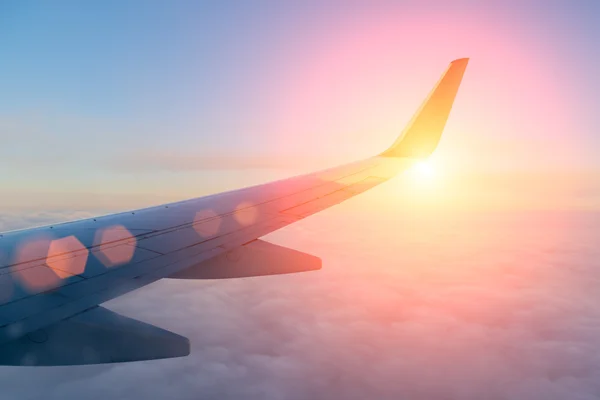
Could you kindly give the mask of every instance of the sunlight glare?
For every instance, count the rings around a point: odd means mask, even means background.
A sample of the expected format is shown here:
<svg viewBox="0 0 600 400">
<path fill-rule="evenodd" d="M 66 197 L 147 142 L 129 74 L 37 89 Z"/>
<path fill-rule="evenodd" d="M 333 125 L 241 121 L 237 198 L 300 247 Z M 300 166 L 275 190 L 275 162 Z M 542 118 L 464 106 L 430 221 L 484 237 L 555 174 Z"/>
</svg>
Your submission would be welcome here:
<svg viewBox="0 0 600 400">
<path fill-rule="evenodd" d="M 423 183 L 430 182 L 435 178 L 435 170 L 431 162 L 427 161 L 428 160 L 424 160 L 416 163 L 409 171 L 414 180 L 418 181 Z"/>
</svg>

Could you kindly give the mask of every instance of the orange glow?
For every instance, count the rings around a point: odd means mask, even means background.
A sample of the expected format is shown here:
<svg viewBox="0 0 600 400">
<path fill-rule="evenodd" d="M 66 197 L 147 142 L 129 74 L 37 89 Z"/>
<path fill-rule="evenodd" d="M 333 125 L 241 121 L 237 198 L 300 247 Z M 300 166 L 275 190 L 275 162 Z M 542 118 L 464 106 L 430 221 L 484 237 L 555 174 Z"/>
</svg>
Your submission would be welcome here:
<svg viewBox="0 0 600 400">
<path fill-rule="evenodd" d="M 246 202 L 242 202 L 236 207 L 236 211 L 234 215 L 235 219 L 240 225 L 245 226 L 253 224 L 256 220 L 258 216 L 258 210 L 250 203 Z"/>
<path fill-rule="evenodd" d="M 13 267 L 13 273 L 23 285 L 23 287 L 33 292 L 37 292 L 51 289 L 59 285 L 61 280 L 57 274 L 50 268 L 43 265 L 32 267 L 19 269 L 18 267 Z"/>
<path fill-rule="evenodd" d="M 200 211 L 195 214 L 193 227 L 200 236 L 205 237 L 215 236 L 218 232 L 221 224 L 221 217 L 214 211 L 209 209 L 205 209 Z"/>
<path fill-rule="evenodd" d="M 128 263 L 133 257 L 137 240 L 128 229 L 121 225 L 115 225 L 98 231 L 96 235 L 95 245 L 99 246 L 99 250 L 95 253 L 103 264 L 108 267 L 112 267 Z"/>
<path fill-rule="evenodd" d="M 63 279 L 73 275 L 79 275 L 84 272 L 89 252 L 81 242 L 74 236 L 69 236 L 51 242 L 49 248 L 46 263 L 59 277 Z M 74 254 L 64 254 L 66 253 L 76 253 Z"/>
<path fill-rule="evenodd" d="M 531 35 L 505 33 L 515 31 L 501 18 L 472 17 L 467 14 L 429 10 L 425 14 L 408 12 L 403 14 L 372 12 L 330 27 L 327 34 L 310 45 L 310 57 L 300 51 L 297 56 L 282 61 L 283 66 L 270 82 L 277 94 L 265 108 L 278 117 L 269 119 L 267 130 L 286 134 L 273 134 L 272 140 L 281 152 L 300 152 L 314 156 L 325 154 L 332 157 L 329 165 L 372 155 L 385 149 L 401 131 L 435 82 L 447 62 L 458 57 L 470 57 L 471 61 L 435 156 L 444 158 L 443 168 L 407 174 L 411 187 L 427 188 L 438 187 L 451 174 L 456 181 L 466 181 L 473 172 L 490 175 L 492 180 L 502 174 L 506 176 L 544 172 L 523 191 L 505 190 L 501 197 L 485 195 L 488 185 L 466 189 L 480 192 L 489 199 L 493 207 L 502 202 L 502 206 L 518 208 L 525 203 L 543 203 L 545 207 L 562 207 L 566 201 L 578 202 L 577 193 L 566 194 L 572 183 L 561 179 L 561 186 L 555 185 L 554 172 L 571 163 L 579 163 L 582 140 L 563 132 L 583 132 L 573 96 L 570 76 L 566 76 L 552 54 L 538 44 Z M 451 189 L 452 203 L 465 202 L 461 207 L 470 207 L 475 198 L 464 191 Z M 546 191 L 550 186 L 555 194 L 532 199 L 531 191 Z M 588 203 L 598 208 L 598 195 L 590 196 Z M 331 180 L 326 171 L 322 176 L 324 180 Z M 440 193 L 439 202 L 448 195 Z M 581 187 L 590 186 L 591 178 Z M 575 174 L 572 180 L 583 180 Z"/>
<path fill-rule="evenodd" d="M 42 259 L 47 256 L 51 241 L 48 236 L 40 236 L 20 245 L 18 249 L 13 263 L 18 265 L 13 266 L 13 275 L 22 283 L 24 288 L 36 292 L 46 290 L 55 287 L 60 281 L 60 279 L 53 270 L 43 265 L 41 260 L 31 264 L 31 266 L 21 264 L 29 261 Z"/>
<path fill-rule="evenodd" d="M 432 162 L 428 160 L 424 160 L 416 163 L 410 168 L 407 172 L 416 183 L 421 185 L 426 184 L 432 184 L 436 177 L 436 170 Z"/>
<path fill-rule="evenodd" d="M 12 264 L 21 264 L 30 261 L 44 258 L 47 256 L 48 252 L 51 242 L 51 238 L 48 236 L 39 236 L 30 240 L 29 240 L 24 243 L 20 244 L 15 257 Z"/>
</svg>

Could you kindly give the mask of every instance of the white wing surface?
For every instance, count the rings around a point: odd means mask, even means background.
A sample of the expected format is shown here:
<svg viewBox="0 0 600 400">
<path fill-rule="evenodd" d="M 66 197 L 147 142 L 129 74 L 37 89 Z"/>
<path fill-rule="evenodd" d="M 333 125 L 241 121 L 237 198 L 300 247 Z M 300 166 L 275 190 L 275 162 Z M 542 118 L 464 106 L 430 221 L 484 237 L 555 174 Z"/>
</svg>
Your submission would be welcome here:
<svg viewBox="0 0 600 400">
<path fill-rule="evenodd" d="M 452 62 L 403 133 L 389 149 L 375 157 L 314 173 L 224 193 L 138 210 L 37 228 L 0 234 L 0 365 L 67 365 L 121 362 L 189 355 L 189 343 L 186 338 L 153 326 L 117 314 L 98 305 L 104 302 L 163 278 L 194 279 L 232 278 L 318 270 L 322 264 L 317 257 L 262 241 L 260 237 L 341 202 L 384 182 L 434 150 L 439 141 L 468 61 L 461 58 Z"/>
</svg>

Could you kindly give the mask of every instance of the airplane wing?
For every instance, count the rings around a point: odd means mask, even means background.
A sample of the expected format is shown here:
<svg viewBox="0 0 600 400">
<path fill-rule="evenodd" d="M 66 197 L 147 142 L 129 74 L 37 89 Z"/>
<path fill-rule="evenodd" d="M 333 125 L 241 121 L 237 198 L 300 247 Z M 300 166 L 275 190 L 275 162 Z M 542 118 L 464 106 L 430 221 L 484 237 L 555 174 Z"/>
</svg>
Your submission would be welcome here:
<svg viewBox="0 0 600 400">
<path fill-rule="evenodd" d="M 74 365 L 131 361 L 184 356 L 189 354 L 189 341 L 185 337 L 118 314 L 100 306 L 104 302 L 163 278 L 192 279 L 233 278 L 299 272 L 319 269 L 322 261 L 317 257 L 262 241 L 260 237 L 341 202 L 384 182 L 434 150 L 439 141 L 468 61 L 460 58 L 452 62 L 407 127 L 389 149 L 374 157 L 318 172 L 242 189 L 164 205 L 77 221 L 0 234 L 0 365 Z"/>
</svg>

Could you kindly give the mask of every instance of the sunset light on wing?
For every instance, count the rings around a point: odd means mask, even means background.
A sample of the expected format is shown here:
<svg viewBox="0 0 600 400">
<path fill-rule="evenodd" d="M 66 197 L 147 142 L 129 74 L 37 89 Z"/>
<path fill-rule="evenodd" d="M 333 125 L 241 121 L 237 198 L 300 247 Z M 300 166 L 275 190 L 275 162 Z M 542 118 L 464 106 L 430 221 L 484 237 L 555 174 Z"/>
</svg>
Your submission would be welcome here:
<svg viewBox="0 0 600 400">
<path fill-rule="evenodd" d="M 138 0 L 99 2 L 29 2 L 4 0 L 0 6 L 0 140 L 0 382 L 3 399 L 167 399 L 584 400 L 600 399 L 600 146 L 598 100 L 600 89 L 600 1 L 357 1 L 167 2 Z"/>
</svg>

